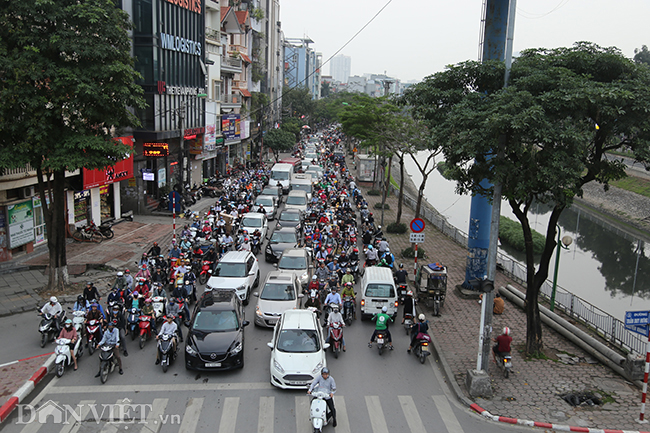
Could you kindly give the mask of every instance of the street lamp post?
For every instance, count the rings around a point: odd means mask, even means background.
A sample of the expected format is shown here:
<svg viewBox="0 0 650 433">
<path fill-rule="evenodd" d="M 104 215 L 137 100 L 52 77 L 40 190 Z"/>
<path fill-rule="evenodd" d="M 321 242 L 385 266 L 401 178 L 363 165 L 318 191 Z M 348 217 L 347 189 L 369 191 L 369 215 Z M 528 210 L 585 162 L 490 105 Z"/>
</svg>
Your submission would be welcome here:
<svg viewBox="0 0 650 433">
<path fill-rule="evenodd" d="M 558 274 L 560 259 L 560 253 L 562 249 L 567 250 L 572 242 L 572 238 L 568 235 L 561 238 L 561 228 L 556 224 L 557 232 L 557 242 L 556 257 L 554 274 L 552 288 L 550 303 L 550 311 L 554 311 L 555 303 L 555 299 L 557 283 Z"/>
</svg>

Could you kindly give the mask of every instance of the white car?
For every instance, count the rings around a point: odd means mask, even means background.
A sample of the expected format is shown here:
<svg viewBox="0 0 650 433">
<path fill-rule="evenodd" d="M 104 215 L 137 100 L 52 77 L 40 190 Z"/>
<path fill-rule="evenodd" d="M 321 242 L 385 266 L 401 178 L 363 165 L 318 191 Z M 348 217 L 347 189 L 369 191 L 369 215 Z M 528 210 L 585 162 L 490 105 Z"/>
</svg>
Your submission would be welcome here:
<svg viewBox="0 0 650 433">
<path fill-rule="evenodd" d="M 218 261 L 211 276 L 208 281 L 205 290 L 230 289 L 235 290 L 238 296 L 242 301 L 245 306 L 250 301 L 251 290 L 259 285 L 260 271 L 258 261 L 254 254 L 249 251 L 229 251 Z"/>
<path fill-rule="evenodd" d="M 306 153 L 303 159 L 307 161 L 311 162 L 312 160 L 319 161 L 319 157 L 317 153 L 309 152 L 310 153 Z"/>
<path fill-rule="evenodd" d="M 254 209 L 258 209 L 261 204 L 266 212 L 267 219 L 271 220 L 275 219 L 276 214 L 278 205 L 278 200 L 277 196 L 264 195 L 260 195 L 255 199 L 254 204 Z"/>
<path fill-rule="evenodd" d="M 301 287 L 295 274 L 291 273 L 284 273 L 277 271 L 273 271 L 268 274 L 262 287 L 260 293 L 255 292 L 253 295 L 259 298 L 257 302 L 254 321 L 255 325 L 263 327 L 271 327 L 275 326 L 282 313 L 287 310 L 300 307 L 302 296 Z"/>
<path fill-rule="evenodd" d="M 266 215 L 262 213 L 254 212 L 250 212 L 243 215 L 240 225 L 240 229 L 246 230 L 250 236 L 255 230 L 259 230 L 261 234 L 260 240 L 263 241 L 266 237 L 268 230 L 268 223 Z"/>
<path fill-rule="evenodd" d="M 309 387 L 314 379 L 320 374 L 322 368 L 326 367 L 326 358 L 325 351 L 329 348 L 329 344 L 324 343 L 323 331 L 315 314 L 309 310 L 287 310 L 283 314 L 274 329 L 273 340 L 267 344 L 271 348 L 270 371 L 270 381 L 276 387 L 286 389 L 305 389 Z"/>
</svg>

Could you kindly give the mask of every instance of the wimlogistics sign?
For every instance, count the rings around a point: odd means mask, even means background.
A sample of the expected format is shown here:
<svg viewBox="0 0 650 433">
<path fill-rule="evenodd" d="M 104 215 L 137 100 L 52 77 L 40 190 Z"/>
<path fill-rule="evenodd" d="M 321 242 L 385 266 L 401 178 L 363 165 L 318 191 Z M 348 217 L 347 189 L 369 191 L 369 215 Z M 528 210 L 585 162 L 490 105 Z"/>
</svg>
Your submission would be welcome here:
<svg viewBox="0 0 650 433">
<path fill-rule="evenodd" d="M 170 3 L 186 9 L 190 11 L 198 14 L 202 14 L 202 0 L 164 0 L 168 3 Z"/>
<path fill-rule="evenodd" d="M 201 42 L 195 41 L 178 36 L 171 35 L 160 32 L 160 38 L 161 46 L 163 49 L 185 53 L 192 55 L 201 56 L 202 51 L 202 47 Z"/>
</svg>

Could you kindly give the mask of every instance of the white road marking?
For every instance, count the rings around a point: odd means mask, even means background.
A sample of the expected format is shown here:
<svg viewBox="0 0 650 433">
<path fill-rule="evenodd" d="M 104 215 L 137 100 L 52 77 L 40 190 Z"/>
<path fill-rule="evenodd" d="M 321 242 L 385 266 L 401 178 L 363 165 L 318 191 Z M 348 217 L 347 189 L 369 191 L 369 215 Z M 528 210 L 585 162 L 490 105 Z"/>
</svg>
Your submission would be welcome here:
<svg viewBox="0 0 650 433">
<path fill-rule="evenodd" d="M 86 386 L 53 386 L 47 389 L 47 394 L 80 394 L 89 393 L 93 394 L 100 393 L 168 392 L 175 391 L 222 391 L 263 390 L 274 389 L 272 385 L 268 382 L 252 382 L 250 383 L 238 383 L 176 384 L 122 385 Z M 41 394 L 45 394 L 45 388 Z"/>
<path fill-rule="evenodd" d="M 224 404 L 220 423 L 218 433 L 235 433 L 239 403 L 239 397 L 228 397 L 224 399 Z"/>
<path fill-rule="evenodd" d="M 440 395 L 434 395 L 432 397 L 435 404 L 447 429 L 448 433 L 464 433 L 464 432 L 458 420 L 454 414 L 448 400 L 446 396 Z"/>
<path fill-rule="evenodd" d="M 80 408 L 79 415 L 81 422 L 76 421 L 64 426 L 60 433 L 77 433 L 81 427 L 82 423 L 90 412 L 90 405 L 94 404 L 96 400 L 82 400 L 77 404 Z M 70 417 L 68 419 L 70 422 Z"/>
<path fill-rule="evenodd" d="M 336 433 L 351 433 L 351 430 L 348 415 L 347 409 L 344 397 L 335 395 L 334 397 L 335 407 L 337 414 L 337 422 Z"/>
<path fill-rule="evenodd" d="M 153 408 L 147 417 L 145 425 L 141 428 L 141 433 L 151 433 L 149 432 L 157 433 L 160 429 L 163 423 L 170 423 L 174 422 L 173 418 L 169 415 L 164 414 L 168 401 L 168 399 L 154 399 L 152 404 Z"/>
<path fill-rule="evenodd" d="M 295 412 L 297 432 L 307 432 L 311 430 L 310 417 L 310 397 L 304 396 L 295 396 Z"/>
<path fill-rule="evenodd" d="M 178 433 L 194 433 L 197 427 L 204 400 L 204 398 L 190 398 L 187 404 L 186 409 L 183 416 L 181 425 Z"/>
<path fill-rule="evenodd" d="M 412 396 L 398 396 L 399 401 L 408 424 L 410 429 L 411 433 L 426 433 L 424 426 L 413 399 Z"/>
<path fill-rule="evenodd" d="M 389 433 L 383 410 L 382 409 L 380 400 L 378 396 L 365 396 L 365 399 L 370 420 L 373 433 Z"/>
<path fill-rule="evenodd" d="M 257 433 L 273 433 L 274 427 L 274 401 L 275 397 L 260 397 L 259 411 L 258 422 L 258 426 Z"/>
</svg>

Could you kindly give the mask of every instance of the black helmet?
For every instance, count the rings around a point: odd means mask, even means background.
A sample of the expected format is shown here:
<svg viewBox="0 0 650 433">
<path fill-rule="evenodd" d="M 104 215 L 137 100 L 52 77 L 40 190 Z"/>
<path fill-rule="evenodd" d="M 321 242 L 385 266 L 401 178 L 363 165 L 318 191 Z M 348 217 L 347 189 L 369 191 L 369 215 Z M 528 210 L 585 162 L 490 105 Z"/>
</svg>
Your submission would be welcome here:
<svg viewBox="0 0 650 433">
<path fill-rule="evenodd" d="M 327 367 L 324 367 L 323 369 L 322 367 L 321 374 L 329 374 L 330 372 L 328 368 Z"/>
<path fill-rule="evenodd" d="M 405 268 L 404 267 L 403 263 L 400 263 L 399 268 L 401 269 Z"/>
<path fill-rule="evenodd" d="M 83 302 L 84 298 L 82 295 L 78 295 L 77 300 L 79 302 Z"/>
</svg>

